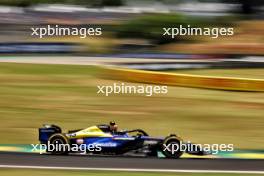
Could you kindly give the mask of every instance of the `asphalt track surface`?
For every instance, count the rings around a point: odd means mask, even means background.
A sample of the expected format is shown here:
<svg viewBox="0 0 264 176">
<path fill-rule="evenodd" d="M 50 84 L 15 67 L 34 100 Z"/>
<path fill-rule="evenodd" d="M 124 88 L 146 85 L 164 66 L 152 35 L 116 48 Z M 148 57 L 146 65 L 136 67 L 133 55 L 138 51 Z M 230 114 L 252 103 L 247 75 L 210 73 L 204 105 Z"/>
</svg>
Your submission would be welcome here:
<svg viewBox="0 0 264 176">
<path fill-rule="evenodd" d="M 145 169 L 178 170 L 208 170 L 227 171 L 231 171 L 264 172 L 264 160 L 253 160 L 225 159 L 175 159 L 155 158 L 133 157 L 126 157 L 122 156 L 118 157 L 112 156 L 94 156 L 72 155 L 64 156 L 46 155 L 42 155 L 35 153 L 20 153 L 4 152 L 0 152 L 0 164 L 2 168 L 3 165 L 10 166 L 24 166 L 39 167 L 37 166 L 46 167 L 63 167 L 72 168 L 76 167 L 81 168 L 100 168 L 139 169 Z"/>
</svg>

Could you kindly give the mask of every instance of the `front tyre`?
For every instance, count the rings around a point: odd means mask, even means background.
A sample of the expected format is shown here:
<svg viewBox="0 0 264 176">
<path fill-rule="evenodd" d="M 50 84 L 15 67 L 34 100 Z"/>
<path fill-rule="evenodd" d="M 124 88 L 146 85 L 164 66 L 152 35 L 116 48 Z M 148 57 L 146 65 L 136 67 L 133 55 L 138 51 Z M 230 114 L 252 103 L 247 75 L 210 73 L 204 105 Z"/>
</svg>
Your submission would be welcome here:
<svg viewBox="0 0 264 176">
<path fill-rule="evenodd" d="M 48 152 L 52 154 L 59 155 L 64 155 L 69 153 L 70 149 L 70 144 L 68 139 L 65 135 L 60 133 L 57 133 L 53 135 L 49 138 L 48 142 L 47 151 Z"/>
<path fill-rule="evenodd" d="M 180 141 L 182 141 L 179 137 L 175 136 L 169 136 L 165 138 L 162 144 L 162 150 L 163 156 L 164 154 L 166 158 L 172 158 L 177 159 L 181 157 L 183 153 L 184 152 L 180 150 L 181 146 L 180 146 L 182 142 Z"/>
</svg>

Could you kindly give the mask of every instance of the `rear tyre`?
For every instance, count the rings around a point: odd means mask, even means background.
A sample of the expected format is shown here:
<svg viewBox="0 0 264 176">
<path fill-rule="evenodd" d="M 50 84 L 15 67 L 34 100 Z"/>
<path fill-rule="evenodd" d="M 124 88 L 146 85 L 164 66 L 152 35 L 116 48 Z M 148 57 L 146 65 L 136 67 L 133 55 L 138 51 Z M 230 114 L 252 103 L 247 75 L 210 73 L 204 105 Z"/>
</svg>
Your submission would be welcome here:
<svg viewBox="0 0 264 176">
<path fill-rule="evenodd" d="M 58 133 L 53 135 L 49 138 L 48 142 L 49 141 L 47 148 L 47 152 L 52 154 L 59 155 L 65 155 L 69 153 L 70 149 L 70 144 L 68 139 L 64 134 Z"/>
<path fill-rule="evenodd" d="M 162 152 L 165 156 L 167 158 L 172 158 L 177 159 L 181 157 L 183 153 L 184 152 L 180 150 L 181 141 L 182 141 L 179 137 L 175 136 L 167 136 L 169 137 L 165 138 L 162 144 Z"/>
</svg>

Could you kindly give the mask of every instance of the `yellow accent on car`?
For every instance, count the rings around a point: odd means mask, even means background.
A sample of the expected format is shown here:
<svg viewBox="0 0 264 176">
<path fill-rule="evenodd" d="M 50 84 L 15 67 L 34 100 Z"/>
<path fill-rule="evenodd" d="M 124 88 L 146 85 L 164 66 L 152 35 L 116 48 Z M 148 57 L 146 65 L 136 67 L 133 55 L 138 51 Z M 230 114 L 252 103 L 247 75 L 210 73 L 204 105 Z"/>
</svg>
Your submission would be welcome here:
<svg viewBox="0 0 264 176">
<path fill-rule="evenodd" d="M 94 137 L 113 137 L 110 133 L 106 133 L 101 130 L 101 129 L 96 126 L 91 126 L 91 127 L 84 129 L 75 133 L 73 133 L 70 135 L 68 136 L 71 138 L 79 138 Z"/>
</svg>

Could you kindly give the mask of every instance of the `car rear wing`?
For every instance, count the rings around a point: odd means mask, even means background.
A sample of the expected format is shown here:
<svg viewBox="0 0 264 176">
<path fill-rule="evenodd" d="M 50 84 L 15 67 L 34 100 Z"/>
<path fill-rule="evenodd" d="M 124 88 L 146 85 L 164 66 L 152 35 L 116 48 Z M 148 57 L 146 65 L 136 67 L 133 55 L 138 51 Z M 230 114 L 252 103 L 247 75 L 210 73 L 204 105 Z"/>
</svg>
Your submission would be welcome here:
<svg viewBox="0 0 264 176">
<path fill-rule="evenodd" d="M 60 127 L 56 125 L 50 124 L 52 125 L 47 124 L 44 124 L 43 127 L 39 128 L 39 139 L 40 143 L 45 144 L 47 143 L 50 136 L 56 133 L 61 133 L 62 131 Z"/>
</svg>

